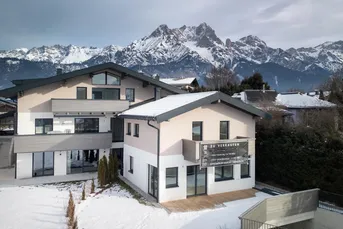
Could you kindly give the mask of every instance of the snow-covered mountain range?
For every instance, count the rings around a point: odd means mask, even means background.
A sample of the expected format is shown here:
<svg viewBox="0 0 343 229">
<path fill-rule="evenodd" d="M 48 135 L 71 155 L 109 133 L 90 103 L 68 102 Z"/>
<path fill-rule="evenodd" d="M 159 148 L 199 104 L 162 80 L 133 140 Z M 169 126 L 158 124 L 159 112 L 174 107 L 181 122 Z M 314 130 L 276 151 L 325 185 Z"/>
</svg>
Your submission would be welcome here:
<svg viewBox="0 0 343 229">
<path fill-rule="evenodd" d="M 257 37 L 250 35 L 235 41 L 228 40 L 222 41 L 211 27 L 204 22 L 198 26 L 184 26 L 172 29 L 165 25 L 161 25 L 149 35 L 133 42 L 125 47 L 111 45 L 103 48 L 54 45 L 28 49 L 23 48 L 5 51 L 0 51 L 0 71 L 1 83 L 7 86 L 8 81 L 16 78 L 29 78 L 49 76 L 53 75 L 56 67 L 61 67 L 66 71 L 111 61 L 136 70 L 141 70 L 148 74 L 158 73 L 163 77 L 174 77 L 197 76 L 201 80 L 213 66 L 226 66 L 232 69 L 241 77 L 249 76 L 255 71 L 261 72 L 265 79 L 275 88 L 282 90 L 292 87 L 307 89 L 314 87 L 323 81 L 332 73 L 343 66 L 343 41 L 327 42 L 314 47 L 283 50 L 279 48 L 271 48 L 263 41 Z"/>
</svg>

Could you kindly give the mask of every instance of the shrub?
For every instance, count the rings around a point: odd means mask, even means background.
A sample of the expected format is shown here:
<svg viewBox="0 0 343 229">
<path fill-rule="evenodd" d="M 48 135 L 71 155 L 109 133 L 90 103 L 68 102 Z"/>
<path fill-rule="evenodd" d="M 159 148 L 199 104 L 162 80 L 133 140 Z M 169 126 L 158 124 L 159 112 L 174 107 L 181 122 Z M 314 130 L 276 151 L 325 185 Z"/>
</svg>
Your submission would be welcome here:
<svg viewBox="0 0 343 229">
<path fill-rule="evenodd" d="M 103 158 L 101 159 L 100 159 L 98 167 L 98 182 L 100 187 L 104 187 L 106 183 L 106 174 L 105 176 L 106 171 L 104 162 Z"/>
<path fill-rule="evenodd" d="M 85 200 L 86 198 L 85 185 L 84 183 L 82 193 L 82 200 Z"/>
<path fill-rule="evenodd" d="M 108 184 L 109 182 L 109 177 L 108 164 L 107 157 L 104 155 L 102 159 L 103 160 L 104 172 L 104 184 Z"/>
<path fill-rule="evenodd" d="M 76 217 L 73 223 L 72 228 L 73 229 L 78 229 L 78 222 L 77 217 Z"/>
<path fill-rule="evenodd" d="M 75 206 L 73 198 L 72 193 L 73 192 L 69 191 L 69 198 L 67 210 L 67 217 L 69 218 L 68 223 L 69 226 L 72 227 L 74 223 L 75 210 Z"/>
<path fill-rule="evenodd" d="M 90 193 L 94 193 L 95 191 L 95 185 L 94 178 L 92 178 L 91 189 Z"/>
<path fill-rule="evenodd" d="M 111 155 L 109 159 L 108 168 L 109 176 L 108 174 L 110 183 L 113 183 L 117 181 L 118 175 L 118 164 L 117 157 L 115 155 Z"/>
</svg>

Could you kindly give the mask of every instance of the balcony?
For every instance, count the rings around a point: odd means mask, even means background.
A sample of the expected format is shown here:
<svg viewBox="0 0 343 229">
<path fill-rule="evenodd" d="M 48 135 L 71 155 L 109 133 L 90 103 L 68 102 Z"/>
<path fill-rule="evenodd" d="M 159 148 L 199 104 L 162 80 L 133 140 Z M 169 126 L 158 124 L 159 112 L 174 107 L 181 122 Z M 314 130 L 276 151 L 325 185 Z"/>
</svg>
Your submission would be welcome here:
<svg viewBox="0 0 343 229">
<path fill-rule="evenodd" d="M 58 134 L 36 135 L 16 135 L 14 138 L 14 153 L 24 153 L 39 152 L 60 151 L 71 150 L 102 149 L 111 148 L 112 140 L 112 132 L 106 133 L 93 133 L 71 134 L 63 134 L 65 133 Z"/>
<path fill-rule="evenodd" d="M 92 112 L 108 112 L 110 113 L 115 112 L 119 112 L 125 110 L 129 108 L 129 101 L 125 100 L 103 100 L 81 99 L 51 99 L 51 105 L 53 114 L 54 113 L 68 113 L 81 112 L 85 113 Z"/>
<path fill-rule="evenodd" d="M 244 161 L 248 159 L 248 155 L 253 155 L 255 152 L 255 139 L 247 138 L 241 139 L 220 140 L 208 141 L 195 141 L 186 139 L 182 139 L 183 143 L 183 151 L 184 159 L 196 163 L 200 162 L 202 167 L 208 167 L 217 165 L 234 164 L 244 163 Z"/>
</svg>

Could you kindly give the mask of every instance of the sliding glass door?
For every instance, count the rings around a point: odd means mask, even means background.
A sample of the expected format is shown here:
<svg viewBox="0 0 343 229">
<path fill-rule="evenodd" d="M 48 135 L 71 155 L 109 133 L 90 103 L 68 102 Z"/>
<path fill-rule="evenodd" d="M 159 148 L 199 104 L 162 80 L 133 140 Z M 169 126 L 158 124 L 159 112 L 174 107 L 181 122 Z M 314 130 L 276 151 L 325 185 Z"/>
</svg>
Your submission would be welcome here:
<svg viewBox="0 0 343 229">
<path fill-rule="evenodd" d="M 200 166 L 196 165 L 198 166 L 187 166 L 187 196 L 191 196 L 202 195 L 207 193 L 207 185 L 206 187 L 207 179 L 207 170 L 206 168 L 200 169 Z"/>
<path fill-rule="evenodd" d="M 73 151 L 68 151 L 67 156 L 67 174 L 81 173 L 86 172 L 93 172 L 97 171 L 98 165 L 99 154 L 99 150 L 71 150 Z"/>
<path fill-rule="evenodd" d="M 158 179 L 157 168 L 151 165 L 148 165 L 148 193 L 152 196 L 156 198 L 157 198 L 158 190 Z"/>
<path fill-rule="evenodd" d="M 33 168 L 32 172 L 33 172 L 32 176 L 34 177 L 39 176 L 43 176 L 54 175 L 54 152 L 41 152 L 39 153 L 33 153 Z"/>
</svg>

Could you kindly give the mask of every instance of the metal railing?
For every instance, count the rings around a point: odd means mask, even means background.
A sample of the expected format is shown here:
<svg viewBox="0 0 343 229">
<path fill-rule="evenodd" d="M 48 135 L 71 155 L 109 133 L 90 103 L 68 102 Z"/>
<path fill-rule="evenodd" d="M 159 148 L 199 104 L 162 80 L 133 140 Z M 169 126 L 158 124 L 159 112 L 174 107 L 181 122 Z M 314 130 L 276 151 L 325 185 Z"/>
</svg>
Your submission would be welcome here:
<svg viewBox="0 0 343 229">
<path fill-rule="evenodd" d="M 253 220 L 241 218 L 241 229 L 288 229 L 285 227 L 281 227 L 265 223 L 260 222 Z"/>
</svg>

